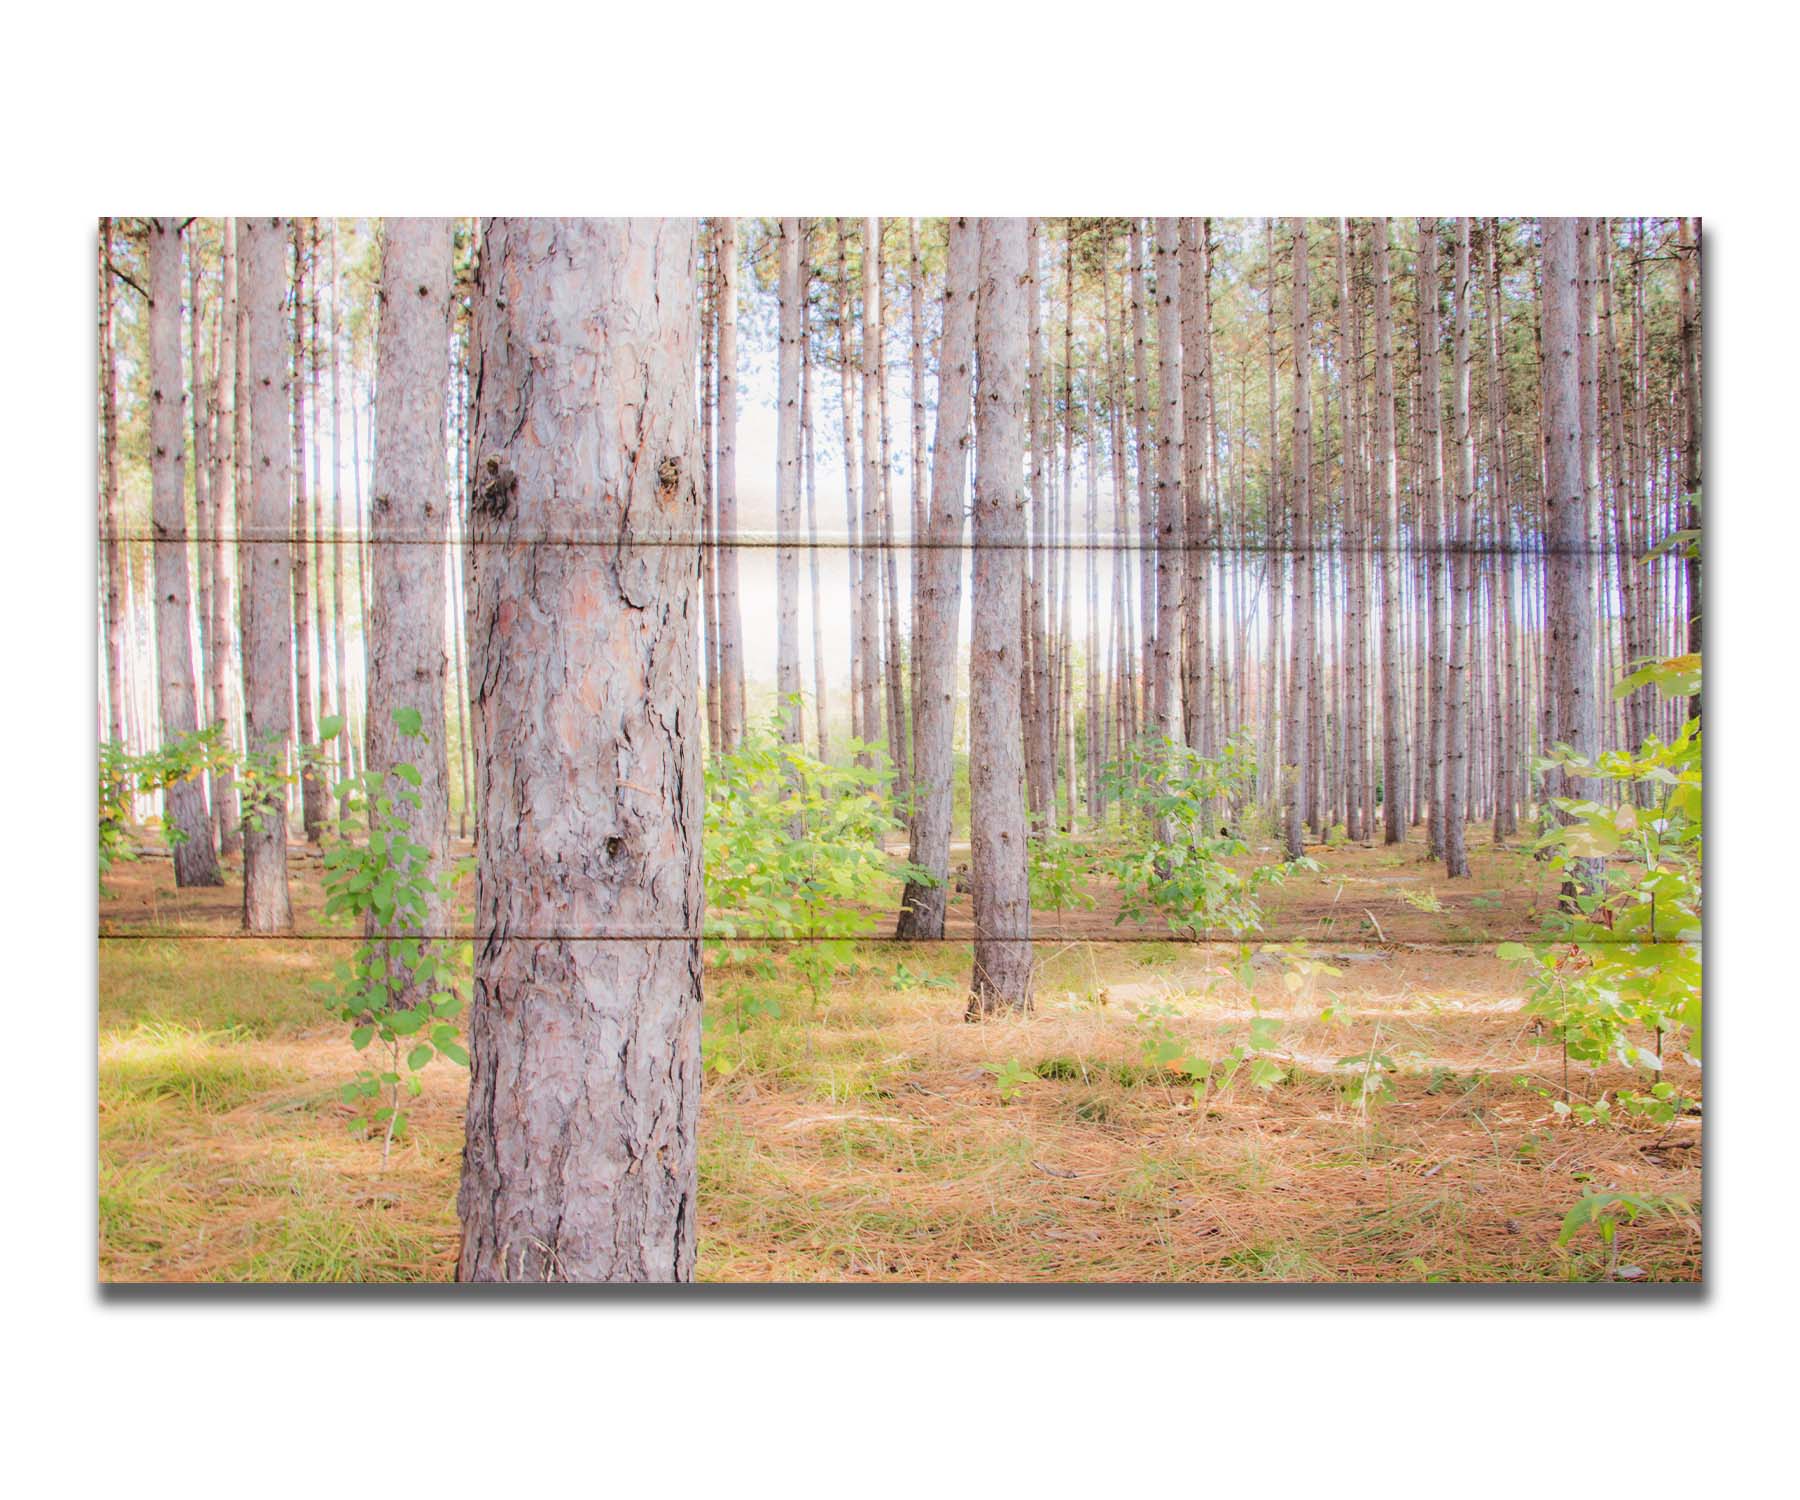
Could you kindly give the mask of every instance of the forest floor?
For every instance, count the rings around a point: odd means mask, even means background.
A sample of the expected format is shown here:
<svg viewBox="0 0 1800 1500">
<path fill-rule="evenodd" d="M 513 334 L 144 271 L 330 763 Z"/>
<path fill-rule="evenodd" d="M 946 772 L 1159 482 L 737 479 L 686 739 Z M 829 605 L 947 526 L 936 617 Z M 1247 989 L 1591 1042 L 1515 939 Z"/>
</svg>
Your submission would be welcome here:
<svg viewBox="0 0 1800 1500">
<path fill-rule="evenodd" d="M 1244 988 L 1236 945 L 1180 943 L 1114 925 L 1110 908 L 1041 918 L 1037 1010 L 1026 1018 L 965 1025 L 967 897 L 957 897 L 944 945 L 864 944 L 817 1009 L 787 999 L 781 1016 L 744 1017 L 738 1003 L 760 983 L 744 967 L 708 968 L 713 1030 L 701 1122 L 698 1277 L 723 1282 L 1589 1281 L 1606 1276 L 1609 1262 L 1591 1230 L 1559 1247 L 1561 1219 L 1587 1186 L 1685 1200 L 1691 1207 L 1620 1226 L 1620 1266 L 1650 1282 L 1700 1277 L 1701 1125 L 1695 1112 L 1665 1128 L 1566 1125 L 1551 1108 L 1564 1090 L 1562 1057 L 1524 1011 L 1517 966 L 1492 956 L 1500 940 L 1531 940 L 1554 893 L 1530 856 L 1478 844 L 1472 882 L 1450 885 L 1417 846 L 1312 848 L 1323 867 L 1270 896 L 1266 940 L 1300 940 L 1335 972 L 1291 980 L 1274 955 L 1257 957 Z M 99 911 L 99 1273 L 102 1281 L 414 1281 L 453 1275 L 465 1072 L 433 1065 L 386 1171 L 377 1144 L 351 1136 L 338 1090 L 362 1061 L 310 988 L 342 948 L 324 932 L 316 853 L 294 861 L 295 938 L 239 937 L 240 887 L 176 892 L 166 858 L 115 867 Z M 1158 1027 L 1216 1058 L 1243 1042 L 1258 1014 L 1281 1024 L 1262 1054 L 1284 1070 L 1276 1087 L 1254 1088 L 1246 1071 L 1197 1110 L 1186 1083 L 1146 1063 L 1145 1038 Z M 1392 1058 L 1391 1097 L 1359 1106 L 1348 1057 Z M 1579 1099 L 1628 1081 L 1574 1065 L 1567 1085 Z M 1699 1070 L 1673 1058 L 1667 1076 L 1698 1099 Z"/>
</svg>

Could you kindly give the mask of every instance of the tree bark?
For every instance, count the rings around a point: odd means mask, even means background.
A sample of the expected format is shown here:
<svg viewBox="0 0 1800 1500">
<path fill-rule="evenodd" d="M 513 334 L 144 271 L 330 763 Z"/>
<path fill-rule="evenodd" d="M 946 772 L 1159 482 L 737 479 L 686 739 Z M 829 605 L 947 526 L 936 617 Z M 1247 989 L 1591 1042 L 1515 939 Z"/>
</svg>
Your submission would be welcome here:
<svg viewBox="0 0 1800 1500">
<path fill-rule="evenodd" d="M 860 644 L 863 739 L 872 742 L 883 742 L 883 720 L 879 598 L 880 499 L 882 480 L 880 424 L 880 388 L 882 354 L 879 255 L 880 222 L 875 218 L 863 219 L 861 349 L 862 397 L 862 461 L 860 592 L 857 621 Z"/>
<path fill-rule="evenodd" d="M 1292 468 L 1293 556 L 1295 587 L 1287 712 L 1289 727 L 1283 754 L 1288 782 L 1284 836 L 1288 859 L 1300 859 L 1304 853 L 1303 823 L 1307 808 L 1311 695 L 1311 681 L 1314 668 L 1311 461 L 1312 418 L 1310 376 L 1310 293 L 1306 220 L 1296 217 L 1291 221 L 1293 288 L 1294 433 Z"/>
<path fill-rule="evenodd" d="M 232 725 L 229 664 L 233 656 L 228 557 L 228 514 L 232 515 L 229 532 L 236 532 L 238 503 L 235 495 L 238 471 L 235 452 L 237 367 L 240 357 L 235 220 L 222 220 L 221 304 L 213 401 L 215 415 L 212 448 L 211 506 L 212 537 L 202 539 L 200 566 L 210 570 L 212 578 L 212 692 L 214 720 L 220 727 L 221 745 L 231 748 L 239 738 Z M 228 766 L 213 773 L 211 791 L 221 855 L 236 854 L 241 848 L 241 824 L 232 769 Z"/>
<path fill-rule="evenodd" d="M 1023 755 L 1019 721 L 1024 553 L 1028 538 L 1023 466 L 1026 422 L 1027 299 L 1034 285 L 1024 219 L 996 218 L 982 221 L 977 336 L 980 385 L 977 421 L 978 464 L 974 519 L 973 624 L 970 701 L 971 835 L 975 946 L 968 1019 L 1031 1008 L 1032 959 Z"/>
<path fill-rule="evenodd" d="M 403 789 L 393 776 L 396 764 L 411 764 L 419 773 L 417 806 L 395 801 L 413 839 L 431 852 L 430 876 L 441 879 L 448 849 L 448 794 L 445 613 L 448 522 L 445 416 L 452 263 L 451 231 L 448 219 L 393 217 L 384 222 L 377 357 L 376 460 L 371 488 L 370 531 L 374 564 L 369 629 L 367 768 L 389 779 L 384 790 L 395 796 Z M 448 931 L 447 908 L 436 896 L 430 898 L 424 926 L 434 934 Z M 403 736 L 394 715 L 408 709 L 418 712 L 422 728 L 419 737 Z M 400 1003 L 415 1006 L 425 994 L 409 987 Z"/>
<path fill-rule="evenodd" d="M 910 824 L 910 862 L 931 874 L 934 884 L 908 884 L 903 893 L 895 937 L 907 940 L 942 940 L 948 895 L 953 776 L 953 737 L 963 549 L 963 517 L 970 432 L 971 380 L 983 233 L 976 220 L 953 218 L 949 223 L 935 446 L 932 453 L 931 505 L 921 558 L 922 591 L 915 607 L 915 802 Z"/>
<path fill-rule="evenodd" d="M 697 352 L 693 220 L 488 220 L 473 312 L 476 367 L 474 541 L 483 548 L 473 636 L 480 806 L 471 1077 L 461 1192 L 461 1281 L 685 1281 L 693 1277 L 701 1052 L 702 797 L 696 668 L 700 448 L 692 383 Z"/>
<path fill-rule="evenodd" d="M 191 640 L 191 607 L 184 488 L 184 453 L 181 336 L 181 227 L 176 218 L 149 219 L 149 288 L 150 422 L 158 700 L 164 741 L 200 728 Z M 174 783 L 164 794 L 164 817 L 179 836 L 172 851 L 177 886 L 207 886 L 221 883 L 201 779 L 191 778 Z"/>
<path fill-rule="evenodd" d="M 1382 533 L 1379 542 L 1381 563 L 1382 641 L 1381 663 L 1384 734 L 1382 802 L 1384 817 L 1384 843 L 1392 845 L 1406 842 L 1406 824 L 1403 789 L 1407 774 L 1401 658 L 1401 569 L 1397 474 L 1388 219 L 1378 216 L 1374 221 L 1374 272 L 1376 299 L 1376 372 L 1375 469 Z"/>
<path fill-rule="evenodd" d="M 802 743 L 803 712 L 798 623 L 802 437 L 800 408 L 801 346 L 804 331 L 800 220 L 786 217 L 779 222 L 779 325 L 776 506 L 777 512 L 777 714 L 785 743 Z"/>
<path fill-rule="evenodd" d="M 125 669 L 126 583 L 122 512 L 117 467 L 117 363 L 114 342 L 114 303 L 112 263 L 113 220 L 109 217 L 100 220 L 99 243 L 101 400 L 102 404 L 101 527 L 104 540 L 106 657 L 108 676 L 108 729 L 111 742 L 122 746 L 125 742 L 126 673 Z"/>
<path fill-rule="evenodd" d="M 263 762 L 265 774 L 281 771 L 288 754 L 292 729 L 293 643 L 290 483 L 289 338 L 285 324 L 287 220 L 239 219 L 240 296 L 246 327 L 244 368 L 249 382 L 251 495 L 247 528 L 239 535 L 248 626 L 243 638 L 247 752 Z M 285 795 L 266 781 L 244 800 L 244 927 L 256 933 L 284 932 L 292 927 L 287 864 L 288 833 Z"/>
<path fill-rule="evenodd" d="M 718 396 L 717 521 L 720 663 L 722 682 L 720 734 L 727 752 L 737 749 L 745 728 L 745 683 L 742 647 L 743 634 L 738 553 L 738 503 L 736 473 L 737 379 L 736 329 L 738 262 L 737 225 L 734 217 L 719 220 Z"/>
<path fill-rule="evenodd" d="M 1443 826 L 1444 856 L 1448 878 L 1467 878 L 1470 872 L 1466 846 L 1466 827 L 1469 793 L 1469 698 L 1474 566 L 1474 446 L 1471 419 L 1471 320 L 1470 219 L 1459 217 L 1454 264 L 1454 438 L 1456 455 L 1454 520 L 1449 537 L 1454 576 L 1446 674 L 1446 745 Z"/>
</svg>

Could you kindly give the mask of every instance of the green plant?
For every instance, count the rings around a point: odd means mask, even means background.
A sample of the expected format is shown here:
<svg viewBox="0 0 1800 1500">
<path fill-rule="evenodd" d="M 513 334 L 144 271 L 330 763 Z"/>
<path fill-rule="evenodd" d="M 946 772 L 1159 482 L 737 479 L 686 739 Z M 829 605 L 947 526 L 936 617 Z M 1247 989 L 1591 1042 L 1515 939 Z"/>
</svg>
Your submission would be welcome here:
<svg viewBox="0 0 1800 1500">
<path fill-rule="evenodd" d="M 1015 1056 L 999 1064 L 993 1063 L 983 1064 L 984 1070 L 994 1076 L 997 1084 L 999 1097 L 1003 1105 L 1008 1104 L 1021 1093 L 1026 1085 L 1036 1079 L 1036 1075 L 1032 1069 L 1021 1066 Z"/>
<path fill-rule="evenodd" d="M 1071 835 L 1053 827 L 1046 827 L 1031 836 L 1029 847 L 1029 891 L 1033 910 L 1052 910 L 1058 915 L 1069 909 L 1093 909 L 1097 902 L 1087 888 L 1093 872 L 1093 857 L 1087 846 Z"/>
<path fill-rule="evenodd" d="M 1636 1279 L 1644 1274 L 1640 1267 L 1619 1265 L 1621 1250 L 1617 1232 L 1621 1221 L 1634 1224 L 1640 1217 L 1655 1217 L 1668 1213 L 1686 1213 L 1690 1211 L 1686 1200 L 1672 1195 L 1657 1195 L 1584 1189 L 1583 1194 L 1565 1215 L 1558 1237 L 1558 1247 L 1565 1246 L 1585 1228 L 1592 1227 L 1598 1234 L 1607 1257 L 1605 1272 L 1606 1279 Z"/>
<path fill-rule="evenodd" d="M 365 935 L 349 959 L 334 963 L 332 978 L 320 986 L 329 1010 L 350 1025 L 349 1041 L 359 1053 L 378 1041 L 386 1050 L 386 1068 L 366 1067 L 340 1090 L 345 1104 L 379 1101 L 370 1117 L 351 1122 L 354 1130 L 384 1127 L 382 1159 L 386 1165 L 393 1140 L 407 1128 L 401 1093 L 414 1098 L 422 1091 L 418 1073 L 438 1057 L 465 1068 L 469 1061 L 455 1022 L 464 1002 L 459 967 L 449 939 L 427 928 L 434 898 L 448 904 L 457 870 L 434 875 L 432 851 L 413 837 L 406 809 L 420 806 L 418 767 L 401 761 L 388 773 L 370 770 L 341 782 L 335 790 L 343 809 L 342 832 L 324 852 L 325 919 L 362 926 Z M 423 738 L 421 715 L 404 707 L 393 712 L 394 723 L 404 738 Z M 334 715 L 321 724 L 321 739 L 335 738 L 342 724 Z"/>
<path fill-rule="evenodd" d="M 707 902 L 706 928 L 714 953 L 725 962 L 755 961 L 766 979 L 788 972 L 807 989 L 815 1017 L 824 991 L 854 959 L 856 941 L 875 932 L 882 919 L 872 902 L 883 881 L 931 882 L 928 873 L 886 854 L 884 837 L 902 828 L 885 795 L 891 776 L 878 747 L 852 741 L 850 764 L 822 762 L 801 744 L 781 741 L 779 714 L 746 733 L 738 748 L 714 758 L 707 768 L 704 857 Z"/>
<path fill-rule="evenodd" d="M 130 833 L 133 799 L 165 792 L 179 783 L 234 766 L 235 759 L 223 740 L 223 724 L 213 724 L 137 756 L 129 754 L 122 745 L 110 741 L 100 745 L 97 764 L 99 892 L 106 896 L 105 880 L 115 863 L 134 861 L 138 852 Z M 187 833 L 175 825 L 153 820 L 171 850 L 186 840 Z"/>
<path fill-rule="evenodd" d="M 1281 883 L 1290 868 L 1320 868 L 1313 860 L 1238 871 L 1227 860 L 1249 852 L 1241 837 L 1216 823 L 1216 807 L 1241 795 L 1254 781 L 1255 764 L 1246 737 L 1230 739 L 1219 755 L 1209 758 L 1172 739 L 1145 738 L 1107 768 L 1108 788 L 1124 810 L 1121 829 L 1124 842 L 1097 865 L 1117 881 L 1120 892 L 1120 920 L 1141 921 L 1160 915 L 1172 931 L 1197 936 L 1212 929 L 1239 934 L 1254 930 L 1262 918 L 1257 893 L 1266 886 Z"/>
</svg>

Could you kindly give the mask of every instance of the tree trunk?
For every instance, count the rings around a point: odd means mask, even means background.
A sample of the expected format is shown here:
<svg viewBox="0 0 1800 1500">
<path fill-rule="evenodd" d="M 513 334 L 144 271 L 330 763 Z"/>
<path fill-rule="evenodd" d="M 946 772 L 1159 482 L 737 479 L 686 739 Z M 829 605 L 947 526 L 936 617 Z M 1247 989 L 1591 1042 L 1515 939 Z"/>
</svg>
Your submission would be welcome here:
<svg viewBox="0 0 1800 1500">
<path fill-rule="evenodd" d="M 249 385 L 251 495 L 247 527 L 239 534 L 247 625 L 243 639 L 247 753 L 261 762 L 262 780 L 244 795 L 244 927 L 254 933 L 282 932 L 292 927 L 287 864 L 288 836 L 285 795 L 269 778 L 284 769 L 292 731 L 293 635 L 291 568 L 289 339 L 285 324 L 287 220 L 270 218 L 238 220 L 240 299 L 246 324 L 242 363 Z"/>
<path fill-rule="evenodd" d="M 1428 807 L 1427 837 L 1430 857 L 1442 858 L 1444 799 L 1448 617 L 1444 596 L 1446 554 L 1444 532 L 1445 484 L 1441 419 L 1441 329 L 1437 220 L 1419 220 L 1421 246 L 1418 291 L 1421 335 L 1420 404 L 1424 478 L 1421 553 L 1426 575 L 1426 597 L 1419 602 L 1427 611 L 1427 677 L 1420 691 L 1429 702 L 1428 737 L 1421 747 L 1421 790 Z"/>
<path fill-rule="evenodd" d="M 122 746 L 125 742 L 125 709 L 126 693 L 125 642 L 127 591 L 123 537 L 123 518 L 117 470 L 117 367 L 113 327 L 114 299 L 111 261 L 113 220 L 105 217 L 100 221 L 99 244 L 101 397 L 102 401 L 101 528 L 104 539 L 106 660 L 108 675 L 109 741 Z"/>
<path fill-rule="evenodd" d="M 1155 224 L 1157 338 L 1158 348 L 1158 454 L 1155 476 L 1157 551 L 1157 611 L 1155 665 L 1155 719 L 1160 737 L 1179 742 L 1182 732 L 1177 694 L 1181 621 L 1182 561 L 1185 527 L 1182 505 L 1182 412 L 1178 220 L 1160 217 Z"/>
<path fill-rule="evenodd" d="M 471 1076 L 461 1192 L 460 1281 L 687 1281 L 694 1274 L 697 1122 L 701 1074 L 702 797 L 696 668 L 700 447 L 693 382 L 697 350 L 693 220 L 488 220 L 473 310 L 476 368 L 474 542 L 483 547 L 473 637 L 480 805 Z"/>
<path fill-rule="evenodd" d="M 343 776 L 354 774 L 347 682 L 346 617 L 344 595 L 345 580 L 341 475 L 341 413 L 340 346 L 343 324 L 338 257 L 338 231 L 335 217 L 331 224 L 331 320 L 328 338 L 330 361 L 331 419 L 331 575 L 332 597 L 331 637 L 334 666 L 335 710 L 341 724 L 338 760 Z M 454 688 L 459 722 L 462 717 L 462 672 L 459 652 Z M 459 741 L 466 757 L 467 730 L 459 723 Z M 464 802 L 468 795 L 468 778 L 464 777 Z"/>
<path fill-rule="evenodd" d="M 1466 827 L 1469 786 L 1469 695 L 1474 573 L 1474 448 L 1470 406 L 1471 366 L 1470 324 L 1471 320 L 1470 219 L 1458 218 L 1454 268 L 1454 438 L 1456 455 L 1454 522 L 1447 540 L 1452 554 L 1454 575 L 1446 679 L 1446 746 L 1443 825 L 1444 853 L 1448 878 L 1468 878 L 1470 871 L 1466 847 Z"/>
<path fill-rule="evenodd" d="M 908 884 L 903 894 L 895 937 L 910 940 L 942 940 L 948 894 L 953 782 L 953 737 L 963 549 L 962 544 L 977 296 L 983 234 L 976 221 L 956 217 L 949 221 L 935 447 L 932 456 L 931 506 L 922 554 L 922 592 L 915 606 L 917 657 L 913 665 L 915 686 L 915 800 L 910 825 L 910 862 L 931 874 L 933 885 Z"/>
<path fill-rule="evenodd" d="M 1309 736 L 1315 732 L 1310 720 L 1313 655 L 1314 575 L 1312 551 L 1310 333 L 1311 318 L 1307 231 L 1304 218 L 1292 219 L 1294 426 L 1291 493 L 1294 528 L 1291 547 L 1295 577 L 1290 675 L 1287 711 L 1289 728 L 1283 756 L 1288 783 L 1286 802 L 1285 843 L 1288 859 L 1300 859 L 1304 853 L 1303 824 L 1307 809 Z"/>
<path fill-rule="evenodd" d="M 779 326 L 776 507 L 777 513 L 777 714 L 784 742 L 802 743 L 803 710 L 798 627 L 802 435 L 800 406 L 801 349 L 804 327 L 800 220 L 784 217 L 779 228 Z"/>
<path fill-rule="evenodd" d="M 238 741 L 230 705 L 230 674 L 227 666 L 233 657 L 227 515 L 232 515 L 229 532 L 236 532 L 238 465 L 235 452 L 237 421 L 237 366 L 242 356 L 238 336 L 238 286 L 235 220 L 222 220 L 221 306 L 213 398 L 215 416 L 212 449 L 211 515 L 214 534 L 202 539 L 201 566 L 212 574 L 212 691 L 214 720 L 220 727 L 221 745 L 229 749 Z M 242 833 L 233 773 L 229 766 L 212 774 L 212 799 L 221 855 L 235 854 L 241 849 Z"/>
<path fill-rule="evenodd" d="M 970 757 L 972 870 L 975 940 L 968 1019 L 1031 1008 L 1032 959 L 1023 758 L 1019 720 L 1024 552 L 1028 537 L 1025 488 L 1022 479 L 1026 423 L 1027 308 L 1034 281 L 1028 259 L 1025 220 L 993 218 L 982 221 L 977 336 L 980 388 L 977 421 L 978 465 L 973 531 L 974 559 L 969 743 Z"/>
<path fill-rule="evenodd" d="M 837 237 L 837 322 L 846 517 L 845 555 L 848 584 L 848 629 L 850 662 L 849 697 L 851 739 L 860 740 L 872 737 L 863 716 L 863 681 L 865 671 L 861 639 L 862 596 L 860 536 L 859 467 L 857 462 L 854 384 L 849 339 L 851 317 L 847 250 L 850 220 L 839 219 Z M 858 764 L 868 765 L 867 755 L 857 755 Z"/>
<path fill-rule="evenodd" d="M 158 704 L 165 742 L 200 728 L 191 640 L 191 607 L 184 488 L 184 451 L 181 338 L 181 230 L 178 218 L 149 219 L 149 288 L 150 420 Z M 184 778 L 164 793 L 164 818 L 175 836 L 173 863 L 177 886 L 187 887 L 221 884 L 201 780 Z"/>
<path fill-rule="evenodd" d="M 880 434 L 880 389 L 882 357 L 879 251 L 880 226 L 878 218 L 864 218 L 862 248 L 862 459 L 860 591 L 857 625 L 860 643 L 863 739 L 881 743 L 883 721 L 879 603 L 881 459 Z"/>
<path fill-rule="evenodd" d="M 1683 217 L 1679 223 L 1678 250 L 1680 261 L 1680 353 L 1682 372 L 1682 527 L 1697 531 L 1701 523 L 1701 502 L 1703 485 L 1702 428 L 1703 410 L 1701 360 L 1702 332 L 1701 219 Z M 1683 547 L 1686 597 L 1685 650 L 1698 656 L 1702 650 L 1702 572 L 1698 546 Z M 1688 701 L 1688 717 L 1699 720 L 1702 712 L 1702 693 L 1695 693 Z"/>
<path fill-rule="evenodd" d="M 1404 701 L 1401 674 L 1401 569 L 1396 450 L 1388 219 L 1378 216 L 1374 221 L 1374 272 L 1376 299 L 1376 372 L 1375 471 L 1381 518 L 1380 556 L 1383 623 L 1381 662 L 1384 733 L 1382 802 L 1384 813 L 1384 842 L 1391 845 L 1406 842 L 1406 825 L 1403 788 L 1407 778 Z"/>
<path fill-rule="evenodd" d="M 805 472 L 806 517 L 808 543 L 817 751 L 820 762 L 830 761 L 826 667 L 824 660 L 820 558 L 816 506 L 816 483 L 812 393 L 811 329 L 807 324 L 811 270 L 809 230 L 805 251 L 801 345 L 802 357 L 802 397 L 801 414 Z"/>
<path fill-rule="evenodd" d="M 441 880 L 448 848 L 448 768 L 446 750 L 445 612 L 448 523 L 445 416 L 452 263 L 451 224 L 444 218 L 394 217 L 384 223 L 377 358 L 376 463 L 371 487 L 370 532 L 374 564 L 369 642 L 367 768 L 389 779 L 384 790 L 398 797 L 394 766 L 409 763 L 419 772 L 416 806 L 395 801 L 413 839 L 431 852 L 430 877 Z M 433 897 L 423 923 L 434 934 L 448 931 L 446 904 Z M 403 736 L 394 716 L 404 710 L 417 711 L 422 727 L 418 737 Z M 410 986 L 400 1004 L 415 1007 L 426 995 Z"/>
<path fill-rule="evenodd" d="M 736 476 L 737 377 L 736 327 L 738 261 L 737 222 L 733 217 L 719 220 L 718 252 L 720 279 L 718 369 L 717 547 L 718 551 L 720 668 L 722 683 L 720 734 L 727 752 L 737 749 L 745 729 L 745 683 L 742 647 L 743 634 L 738 555 L 738 502 Z"/>
</svg>

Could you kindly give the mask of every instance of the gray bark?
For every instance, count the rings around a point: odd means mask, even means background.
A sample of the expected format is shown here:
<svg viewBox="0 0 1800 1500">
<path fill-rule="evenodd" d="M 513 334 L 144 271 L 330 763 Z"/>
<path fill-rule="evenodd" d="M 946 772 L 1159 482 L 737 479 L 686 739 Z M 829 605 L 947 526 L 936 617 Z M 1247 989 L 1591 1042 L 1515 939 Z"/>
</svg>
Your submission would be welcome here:
<svg viewBox="0 0 1800 1500">
<path fill-rule="evenodd" d="M 191 637 L 191 604 L 184 485 L 185 458 L 181 344 L 181 230 L 178 218 L 149 219 L 149 317 L 151 474 L 158 696 L 163 738 L 167 741 L 200 728 Z M 206 806 L 204 782 L 194 777 L 177 782 L 165 792 L 164 818 L 183 836 L 172 851 L 176 884 L 183 887 L 221 884 Z"/>
<path fill-rule="evenodd" d="M 239 538 L 247 628 L 243 639 L 247 752 L 278 767 L 288 752 L 292 729 L 293 618 L 291 612 L 289 345 L 285 322 L 287 221 L 279 218 L 239 219 L 240 302 L 245 318 L 245 369 L 249 384 L 251 494 L 247 526 Z M 244 926 L 260 934 L 292 928 L 287 863 L 286 799 L 276 790 L 244 799 Z"/>
<path fill-rule="evenodd" d="M 480 795 L 471 1079 L 459 1210 L 463 1225 L 459 1281 L 687 1281 L 694 1271 L 697 1121 L 701 1074 L 702 783 L 696 670 L 700 449 L 693 381 L 698 346 L 693 220 L 487 220 L 473 315 L 475 368 L 473 542 L 483 549 L 472 637 Z"/>
<path fill-rule="evenodd" d="M 973 529 L 974 557 L 969 744 L 970 748 L 972 879 L 976 937 L 968 1018 L 1030 1008 L 1032 963 L 1023 752 L 1020 721 L 1022 610 L 1028 530 L 1023 472 L 1026 421 L 1027 299 L 1033 285 L 1024 219 L 1010 218 L 982 221 L 977 336 L 980 383 L 977 422 L 978 464 Z"/>
<path fill-rule="evenodd" d="M 802 436 L 800 404 L 801 370 L 801 341 L 804 335 L 800 220 L 786 217 L 779 222 L 779 328 L 776 503 L 777 515 L 777 711 L 785 742 L 802 742 L 803 709 L 798 627 Z"/>
<path fill-rule="evenodd" d="M 921 556 L 922 591 L 915 607 L 917 658 L 914 663 L 916 796 L 910 829 L 910 861 L 933 875 L 934 885 L 907 884 L 895 932 L 900 939 L 935 940 L 943 937 L 948 890 L 957 651 L 961 599 L 962 547 L 977 296 L 982 232 L 975 220 L 952 218 L 949 229 L 935 446 L 932 453 L 931 506 Z"/>
<path fill-rule="evenodd" d="M 1446 672 L 1446 751 L 1444 775 L 1443 845 L 1447 876 L 1454 879 L 1470 875 L 1466 844 L 1466 824 L 1469 798 L 1470 676 L 1474 565 L 1474 447 L 1471 420 L 1471 317 L 1470 220 L 1458 218 L 1454 268 L 1454 374 L 1455 509 L 1448 543 L 1451 549 L 1454 579 Z"/>
<path fill-rule="evenodd" d="M 440 879 L 448 849 L 448 770 L 446 750 L 446 573 L 449 508 L 446 465 L 445 405 L 452 268 L 450 221 L 442 218 L 389 218 L 384 225 L 377 352 L 376 445 L 369 518 L 373 565 L 368 651 L 367 767 L 387 777 L 390 795 L 404 789 L 392 776 L 395 764 L 410 763 L 420 772 L 417 806 L 396 802 L 414 840 L 431 851 L 430 874 Z M 423 723 L 421 737 L 403 737 L 393 718 L 401 709 L 417 710 Z M 425 919 L 427 931 L 447 931 L 447 907 L 434 896 Z M 409 990 L 401 1003 L 415 1006 L 424 995 Z"/>
<path fill-rule="evenodd" d="M 1380 554 L 1382 619 L 1381 679 L 1384 735 L 1382 793 L 1385 844 L 1404 844 L 1406 837 L 1404 794 L 1407 772 L 1401 664 L 1401 569 L 1397 474 L 1388 219 L 1378 216 L 1374 221 L 1374 267 L 1376 314 L 1376 374 L 1374 456 L 1376 495 L 1381 517 Z"/>
</svg>

